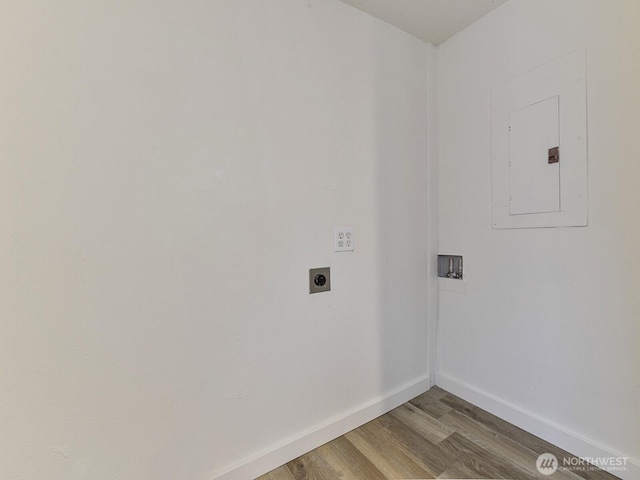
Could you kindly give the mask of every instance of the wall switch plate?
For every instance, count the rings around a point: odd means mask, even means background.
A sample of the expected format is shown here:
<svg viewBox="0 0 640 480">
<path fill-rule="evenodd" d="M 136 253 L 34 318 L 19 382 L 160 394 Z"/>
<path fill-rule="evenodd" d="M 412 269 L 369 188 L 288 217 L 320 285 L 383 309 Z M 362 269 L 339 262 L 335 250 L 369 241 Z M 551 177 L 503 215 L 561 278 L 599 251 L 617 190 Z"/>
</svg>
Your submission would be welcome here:
<svg viewBox="0 0 640 480">
<path fill-rule="evenodd" d="M 331 290 L 330 273 L 330 267 L 325 267 L 321 268 L 315 268 L 309 270 L 309 293 L 312 294 L 322 292 L 326 292 Z"/>
<path fill-rule="evenodd" d="M 354 229 L 350 227 L 335 227 L 334 234 L 334 252 L 350 251 L 354 251 Z"/>
</svg>

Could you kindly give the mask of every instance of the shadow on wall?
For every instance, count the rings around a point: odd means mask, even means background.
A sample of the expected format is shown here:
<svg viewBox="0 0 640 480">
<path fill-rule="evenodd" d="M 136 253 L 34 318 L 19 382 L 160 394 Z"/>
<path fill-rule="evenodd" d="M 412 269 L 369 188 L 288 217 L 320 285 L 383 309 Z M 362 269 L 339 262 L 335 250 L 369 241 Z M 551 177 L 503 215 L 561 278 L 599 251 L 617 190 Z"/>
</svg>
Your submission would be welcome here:
<svg viewBox="0 0 640 480">
<path fill-rule="evenodd" d="M 380 392 L 388 393 L 425 378 L 429 369 L 429 327 L 428 323 L 430 278 L 432 267 L 430 257 L 428 219 L 429 190 L 428 167 L 428 61 L 429 45 L 407 35 L 395 35 L 392 41 L 381 42 L 389 36 L 376 35 L 374 39 L 376 56 L 374 61 L 375 95 L 375 191 L 377 248 L 376 253 L 378 282 L 376 291 L 380 373 Z M 392 28 L 385 24 L 377 24 L 375 29 Z"/>
</svg>

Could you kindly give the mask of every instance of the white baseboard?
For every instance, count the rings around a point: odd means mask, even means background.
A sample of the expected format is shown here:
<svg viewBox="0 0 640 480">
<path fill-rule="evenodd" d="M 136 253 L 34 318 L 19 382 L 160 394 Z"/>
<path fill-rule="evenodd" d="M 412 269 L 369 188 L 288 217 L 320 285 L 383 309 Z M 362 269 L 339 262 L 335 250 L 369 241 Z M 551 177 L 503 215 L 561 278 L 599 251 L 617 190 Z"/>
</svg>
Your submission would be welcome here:
<svg viewBox="0 0 640 480">
<path fill-rule="evenodd" d="M 433 385 L 428 375 L 415 380 L 343 414 L 296 436 L 273 445 L 264 451 L 252 457 L 248 458 L 208 476 L 206 480 L 242 480 L 253 479 L 310 451 L 382 415 L 428 390 Z"/>
<path fill-rule="evenodd" d="M 435 384 L 447 391 L 547 441 L 581 458 L 626 458 L 626 470 L 613 470 L 610 472 L 624 480 L 635 480 L 640 479 L 640 460 L 624 455 L 568 429 L 547 420 L 495 396 L 476 388 L 469 384 L 442 373 L 435 373 Z"/>
</svg>

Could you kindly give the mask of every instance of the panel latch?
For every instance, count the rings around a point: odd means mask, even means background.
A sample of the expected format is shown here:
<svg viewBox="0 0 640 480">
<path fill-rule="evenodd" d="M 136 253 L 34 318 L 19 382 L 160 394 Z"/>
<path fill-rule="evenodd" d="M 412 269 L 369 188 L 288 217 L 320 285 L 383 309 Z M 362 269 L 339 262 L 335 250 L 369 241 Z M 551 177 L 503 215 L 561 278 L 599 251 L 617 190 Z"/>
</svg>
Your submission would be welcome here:
<svg viewBox="0 0 640 480">
<path fill-rule="evenodd" d="M 559 155 L 559 147 L 553 147 L 548 150 L 548 164 L 552 164 L 559 163 L 560 156 Z"/>
</svg>

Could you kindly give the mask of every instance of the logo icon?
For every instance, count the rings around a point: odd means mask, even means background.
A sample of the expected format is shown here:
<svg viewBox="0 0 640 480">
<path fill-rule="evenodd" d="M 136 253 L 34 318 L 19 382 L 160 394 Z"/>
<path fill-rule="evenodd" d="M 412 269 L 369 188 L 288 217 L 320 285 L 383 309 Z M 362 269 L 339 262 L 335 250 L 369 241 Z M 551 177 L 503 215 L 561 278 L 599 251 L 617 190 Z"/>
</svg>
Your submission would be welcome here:
<svg viewBox="0 0 640 480">
<path fill-rule="evenodd" d="M 559 464 L 558 460 L 556 456 L 550 453 L 542 453 L 538 458 L 536 462 L 536 466 L 538 471 L 542 474 L 547 476 L 551 475 L 557 471 Z"/>
</svg>

